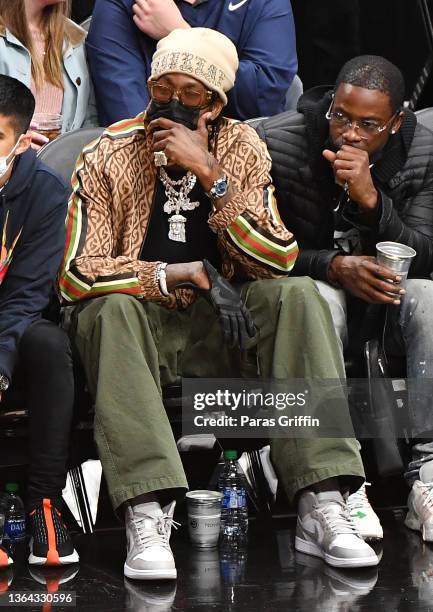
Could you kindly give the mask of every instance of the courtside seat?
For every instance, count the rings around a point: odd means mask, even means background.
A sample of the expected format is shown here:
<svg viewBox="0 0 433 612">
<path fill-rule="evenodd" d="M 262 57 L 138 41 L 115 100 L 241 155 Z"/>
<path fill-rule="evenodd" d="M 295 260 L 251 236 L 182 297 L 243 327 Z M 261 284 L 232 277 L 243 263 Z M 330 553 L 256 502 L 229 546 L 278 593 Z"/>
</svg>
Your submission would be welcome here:
<svg viewBox="0 0 433 612">
<path fill-rule="evenodd" d="M 419 122 L 420 123 L 427 128 L 433 132 L 433 108 L 431 107 L 427 107 L 429 108 L 422 109 L 416 112 L 417 118 Z"/>
<path fill-rule="evenodd" d="M 65 133 L 54 140 L 48 143 L 40 149 L 37 155 L 39 159 L 62 176 L 72 193 L 71 178 L 75 165 L 76 161 L 84 147 L 102 134 L 104 128 L 100 127 L 93 127 L 91 128 L 85 128 Z"/>
</svg>

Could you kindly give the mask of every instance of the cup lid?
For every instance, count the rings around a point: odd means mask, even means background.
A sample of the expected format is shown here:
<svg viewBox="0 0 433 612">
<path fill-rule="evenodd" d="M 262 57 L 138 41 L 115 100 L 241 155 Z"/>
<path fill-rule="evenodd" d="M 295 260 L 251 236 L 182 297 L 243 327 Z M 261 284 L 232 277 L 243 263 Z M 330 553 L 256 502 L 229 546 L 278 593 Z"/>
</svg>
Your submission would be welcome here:
<svg viewBox="0 0 433 612">
<path fill-rule="evenodd" d="M 206 501 L 204 502 L 222 500 L 222 493 L 217 491 L 203 490 L 193 490 L 195 491 L 190 491 L 186 493 L 186 498 L 191 499 L 189 500 Z"/>
</svg>

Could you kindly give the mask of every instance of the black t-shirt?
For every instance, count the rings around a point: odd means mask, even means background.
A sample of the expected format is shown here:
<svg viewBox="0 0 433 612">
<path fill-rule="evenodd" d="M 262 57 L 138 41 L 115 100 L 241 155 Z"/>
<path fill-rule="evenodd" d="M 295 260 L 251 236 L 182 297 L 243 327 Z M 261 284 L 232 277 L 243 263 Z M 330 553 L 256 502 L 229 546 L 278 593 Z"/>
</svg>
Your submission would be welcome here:
<svg viewBox="0 0 433 612">
<path fill-rule="evenodd" d="M 163 261 L 169 263 L 184 263 L 208 259 L 219 271 L 221 267 L 221 258 L 217 245 L 217 236 L 210 228 L 207 221 L 212 209 L 211 202 L 204 192 L 198 180 L 188 196 L 191 202 L 200 201 L 200 205 L 192 211 L 185 211 L 181 210 L 179 214 L 183 215 L 187 220 L 185 226 L 186 242 L 174 241 L 168 237 L 169 231 L 169 218 L 173 216 L 175 212 L 168 214 L 162 209 L 167 200 L 164 187 L 159 179 L 157 179 L 155 189 L 154 200 L 146 234 L 139 258 L 144 261 Z M 177 175 L 173 178 L 178 179 L 181 175 Z"/>
</svg>

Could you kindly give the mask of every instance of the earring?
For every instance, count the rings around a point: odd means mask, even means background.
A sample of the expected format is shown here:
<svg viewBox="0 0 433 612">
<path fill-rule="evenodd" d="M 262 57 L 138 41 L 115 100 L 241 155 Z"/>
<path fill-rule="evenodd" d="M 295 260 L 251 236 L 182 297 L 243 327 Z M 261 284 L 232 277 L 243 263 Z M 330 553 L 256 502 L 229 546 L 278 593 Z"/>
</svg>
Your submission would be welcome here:
<svg viewBox="0 0 433 612">
<path fill-rule="evenodd" d="M 392 130 L 391 133 L 394 134 L 396 133 L 396 130 Z"/>
</svg>

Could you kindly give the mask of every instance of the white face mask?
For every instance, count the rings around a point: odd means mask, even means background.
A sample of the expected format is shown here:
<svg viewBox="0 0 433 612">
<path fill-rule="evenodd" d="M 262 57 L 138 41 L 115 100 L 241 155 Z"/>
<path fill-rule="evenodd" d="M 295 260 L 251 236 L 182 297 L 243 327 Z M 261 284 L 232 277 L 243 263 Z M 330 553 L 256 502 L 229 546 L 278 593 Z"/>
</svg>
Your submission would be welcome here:
<svg viewBox="0 0 433 612">
<path fill-rule="evenodd" d="M 4 176 L 13 162 L 14 158 L 13 156 L 9 163 L 8 164 L 8 159 L 11 157 L 18 146 L 21 138 L 19 138 L 17 142 L 7 156 L 1 156 L 0 159 L 0 179 Z"/>
</svg>

